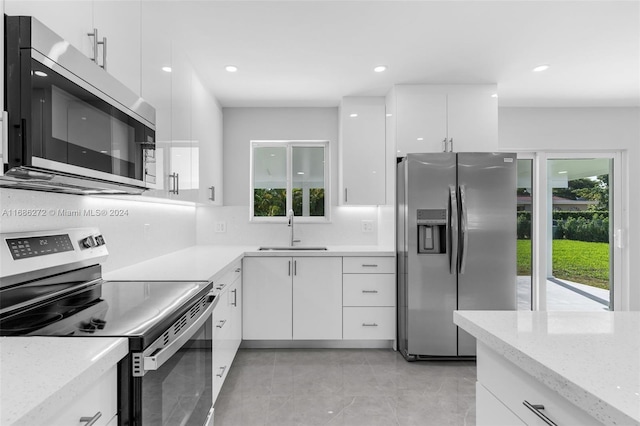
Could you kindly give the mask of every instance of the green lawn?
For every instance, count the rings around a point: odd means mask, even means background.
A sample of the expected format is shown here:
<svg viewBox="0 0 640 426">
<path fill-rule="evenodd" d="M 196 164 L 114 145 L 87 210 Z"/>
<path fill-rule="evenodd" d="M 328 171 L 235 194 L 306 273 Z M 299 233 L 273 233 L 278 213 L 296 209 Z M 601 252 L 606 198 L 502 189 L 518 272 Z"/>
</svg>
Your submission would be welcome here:
<svg viewBox="0 0 640 426">
<path fill-rule="evenodd" d="M 609 288 L 609 243 L 588 242 L 568 240 L 553 240 L 553 275 L 558 278 L 564 279 L 605 289 Z M 517 251 L 517 257 L 518 265 L 517 269 L 518 275 L 531 275 L 531 240 L 518 240 Z"/>
</svg>

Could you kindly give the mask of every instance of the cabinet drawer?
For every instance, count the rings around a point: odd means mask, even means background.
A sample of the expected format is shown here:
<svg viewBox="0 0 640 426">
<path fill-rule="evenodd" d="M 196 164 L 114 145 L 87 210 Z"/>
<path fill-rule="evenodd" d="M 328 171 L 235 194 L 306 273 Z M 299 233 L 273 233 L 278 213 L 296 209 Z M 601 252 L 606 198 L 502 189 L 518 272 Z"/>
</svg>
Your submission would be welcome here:
<svg viewBox="0 0 640 426">
<path fill-rule="evenodd" d="M 82 417 L 92 417 L 100 411 L 101 415 L 93 426 L 105 426 L 117 415 L 117 368 L 115 365 L 110 369 L 95 382 L 82 391 L 74 401 L 61 409 L 58 414 L 46 420 L 45 424 L 52 425 L 72 425 L 81 424 L 79 420 Z"/>
<path fill-rule="evenodd" d="M 601 424 L 597 420 L 533 377 L 483 344 L 478 343 L 477 364 L 477 371 L 478 381 L 490 392 L 526 424 L 532 426 L 546 426 L 547 423 L 530 409 L 523 405 L 525 401 L 534 405 L 541 405 L 545 408 L 539 411 L 559 426 L 565 424 L 570 425 L 593 426 Z"/>
<path fill-rule="evenodd" d="M 395 306 L 396 295 L 395 290 L 395 274 L 345 274 L 343 277 L 343 306 Z"/>
<path fill-rule="evenodd" d="M 396 266 L 394 257 L 343 257 L 343 273 L 347 274 L 350 273 L 388 273 L 392 274 L 395 273 Z"/>
<path fill-rule="evenodd" d="M 481 383 L 477 382 L 476 385 L 476 426 L 525 426 L 525 423 L 520 419 L 507 407 L 485 388 Z"/>
<path fill-rule="evenodd" d="M 396 334 L 395 307 L 345 307 L 343 310 L 343 339 L 350 340 L 367 340 L 394 339 Z"/>
<path fill-rule="evenodd" d="M 228 270 L 218 277 L 214 278 L 213 283 L 214 290 L 224 291 L 232 285 L 234 281 L 240 278 L 242 270 L 240 262 L 237 262 L 227 269 Z"/>
</svg>

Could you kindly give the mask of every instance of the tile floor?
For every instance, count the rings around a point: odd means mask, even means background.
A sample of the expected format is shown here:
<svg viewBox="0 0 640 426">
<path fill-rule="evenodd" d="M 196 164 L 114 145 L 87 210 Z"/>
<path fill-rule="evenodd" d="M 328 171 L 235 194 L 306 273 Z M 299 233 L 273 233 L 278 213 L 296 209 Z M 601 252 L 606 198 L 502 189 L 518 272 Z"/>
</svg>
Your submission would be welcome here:
<svg viewBox="0 0 640 426">
<path fill-rule="evenodd" d="M 343 426 L 475 425 L 475 389 L 476 373 L 475 362 L 467 361 L 432 362 L 421 361 L 409 363 L 398 353 L 391 350 L 364 349 L 240 349 L 215 405 L 215 426 L 293 425 L 300 426 L 326 425 Z"/>
</svg>

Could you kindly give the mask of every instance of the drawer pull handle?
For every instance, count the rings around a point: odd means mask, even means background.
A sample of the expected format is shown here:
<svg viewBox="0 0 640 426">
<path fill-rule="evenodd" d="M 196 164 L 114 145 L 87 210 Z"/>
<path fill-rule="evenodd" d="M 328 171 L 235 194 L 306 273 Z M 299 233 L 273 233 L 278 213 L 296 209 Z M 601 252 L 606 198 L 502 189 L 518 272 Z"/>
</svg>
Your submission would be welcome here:
<svg viewBox="0 0 640 426">
<path fill-rule="evenodd" d="M 373 323 L 370 324 L 364 323 L 361 325 L 364 327 L 377 327 L 378 325 L 379 324 Z"/>
<path fill-rule="evenodd" d="M 540 404 L 532 404 L 525 400 L 524 399 L 523 404 L 524 405 L 529 409 L 537 416 L 541 419 L 547 424 L 551 426 L 557 426 L 557 424 L 555 423 L 545 415 L 542 411 L 543 409 L 544 411 L 544 405 Z"/>
<path fill-rule="evenodd" d="M 237 273 L 241 272 L 241 268 L 236 268 L 235 271 Z"/>
<path fill-rule="evenodd" d="M 227 285 L 223 283 L 224 284 L 218 284 L 220 285 L 216 286 L 216 290 L 221 290 Z"/>
<path fill-rule="evenodd" d="M 362 290 L 362 293 L 365 293 L 376 294 L 379 292 L 376 290 Z"/>
<path fill-rule="evenodd" d="M 101 412 L 97 412 L 93 417 L 80 417 L 79 421 L 82 423 L 85 423 L 85 426 L 91 426 L 95 424 L 102 415 Z"/>
<path fill-rule="evenodd" d="M 216 327 L 219 328 L 221 328 L 226 324 L 227 320 L 220 320 Z"/>
<path fill-rule="evenodd" d="M 379 265 L 375 264 L 362 264 L 362 267 L 376 267 Z"/>
<path fill-rule="evenodd" d="M 224 367 L 220 367 L 220 372 L 215 376 L 222 378 L 227 368 L 227 366 L 222 366 Z"/>
<path fill-rule="evenodd" d="M 232 290 L 233 296 L 234 294 L 234 299 L 232 303 L 231 304 L 232 306 L 237 307 L 237 289 L 233 289 L 235 290 Z"/>
</svg>

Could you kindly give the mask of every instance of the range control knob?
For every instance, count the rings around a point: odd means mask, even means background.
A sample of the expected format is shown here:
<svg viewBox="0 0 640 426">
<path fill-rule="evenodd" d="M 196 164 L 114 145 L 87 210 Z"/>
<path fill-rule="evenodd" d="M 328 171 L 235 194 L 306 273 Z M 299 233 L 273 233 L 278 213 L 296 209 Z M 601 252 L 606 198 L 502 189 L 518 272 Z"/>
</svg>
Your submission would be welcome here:
<svg viewBox="0 0 640 426">
<path fill-rule="evenodd" d="M 91 248 L 97 245 L 92 235 L 81 240 L 81 245 L 85 248 Z"/>
<path fill-rule="evenodd" d="M 95 237 L 96 245 L 101 246 L 101 245 L 105 245 L 104 237 L 102 235 L 98 235 Z"/>
</svg>

